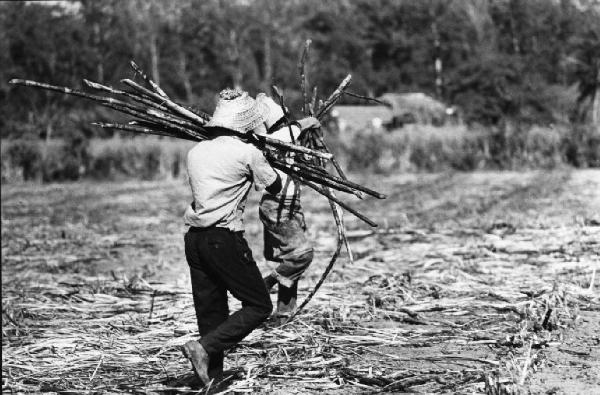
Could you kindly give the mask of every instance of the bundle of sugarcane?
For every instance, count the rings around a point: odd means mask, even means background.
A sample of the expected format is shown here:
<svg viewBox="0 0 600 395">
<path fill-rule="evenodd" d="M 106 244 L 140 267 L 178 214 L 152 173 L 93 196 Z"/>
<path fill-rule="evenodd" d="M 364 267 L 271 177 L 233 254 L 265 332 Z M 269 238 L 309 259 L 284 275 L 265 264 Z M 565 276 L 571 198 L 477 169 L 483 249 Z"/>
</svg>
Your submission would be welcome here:
<svg viewBox="0 0 600 395">
<path fill-rule="evenodd" d="M 273 167 L 285 173 L 298 184 L 306 185 L 328 199 L 330 204 L 337 229 L 338 242 L 335 252 L 316 286 L 286 322 L 294 318 L 308 303 L 324 281 L 340 254 L 342 245 L 345 244 L 351 262 L 352 253 L 346 237 L 341 207 L 350 212 L 369 225 L 376 228 L 377 224 L 335 196 L 335 191 L 352 194 L 362 199 L 365 194 L 381 199 L 386 198 L 383 194 L 349 180 L 325 143 L 321 128 L 313 128 L 303 133 L 297 142 L 289 143 L 250 132 L 244 134 L 220 128 L 213 128 L 205 126 L 210 119 L 209 115 L 181 104 L 171 98 L 131 60 L 130 64 L 136 74 L 144 81 L 146 86 L 141 85 L 130 79 L 121 80 L 130 90 L 122 90 L 84 79 L 85 85 L 93 90 L 113 95 L 105 96 L 88 93 L 80 90 L 28 80 L 12 79 L 9 83 L 54 91 L 80 97 L 94 101 L 101 105 L 134 117 L 128 123 L 113 123 L 99 122 L 94 124 L 101 127 L 142 134 L 148 134 L 172 137 L 194 141 L 202 141 L 227 133 L 234 134 L 240 138 L 259 147 Z M 344 94 L 371 100 L 376 100 L 345 91 L 352 79 L 349 74 L 325 101 L 317 100 L 317 87 L 313 89 L 312 99 L 307 96 L 308 84 L 305 66 L 311 41 L 307 39 L 299 64 L 304 116 L 313 116 L 321 120 Z M 284 119 L 288 125 L 293 121 L 284 103 L 284 99 L 278 88 L 273 85 L 273 94 L 279 101 L 284 113 Z M 327 171 L 326 166 L 330 161 L 338 174 L 334 175 Z"/>
<path fill-rule="evenodd" d="M 209 128 L 204 125 L 211 119 L 209 115 L 181 104 L 172 99 L 153 81 L 143 72 L 135 62 L 131 61 L 131 66 L 147 85 L 143 86 L 130 79 L 122 79 L 122 83 L 132 89 L 122 90 L 84 79 L 85 85 L 94 90 L 110 94 L 113 96 L 104 96 L 88 93 L 81 90 L 47 84 L 30 80 L 12 79 L 9 83 L 59 92 L 95 101 L 101 105 L 131 116 L 132 120 L 126 123 L 93 123 L 97 126 L 141 134 L 152 134 L 196 141 L 202 141 L 231 131 L 215 128 Z M 385 198 L 382 194 L 341 177 L 334 176 L 325 170 L 322 164 L 333 159 L 332 154 L 318 147 L 287 143 L 267 136 L 250 133 L 242 134 L 234 132 L 241 138 L 258 146 L 273 166 L 332 200 L 372 226 L 377 226 L 374 222 L 334 196 L 331 190 L 336 190 L 360 196 L 364 193 L 379 198 Z M 336 100 L 335 94 L 321 106 L 319 119 L 329 109 Z M 309 160 L 314 157 L 317 161 Z"/>
</svg>

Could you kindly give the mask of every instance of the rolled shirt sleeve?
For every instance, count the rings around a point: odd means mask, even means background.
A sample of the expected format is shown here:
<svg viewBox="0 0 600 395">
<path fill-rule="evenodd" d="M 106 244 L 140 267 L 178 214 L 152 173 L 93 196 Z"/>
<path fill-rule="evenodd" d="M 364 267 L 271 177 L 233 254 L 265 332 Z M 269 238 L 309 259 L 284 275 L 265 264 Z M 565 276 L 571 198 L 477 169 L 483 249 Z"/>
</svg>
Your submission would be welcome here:
<svg viewBox="0 0 600 395">
<path fill-rule="evenodd" d="M 275 182 L 277 178 L 277 173 L 271 166 L 261 151 L 253 146 L 250 154 L 250 158 L 248 162 L 249 169 L 251 173 L 252 179 L 255 185 L 255 189 L 258 191 L 264 189 Z"/>
</svg>

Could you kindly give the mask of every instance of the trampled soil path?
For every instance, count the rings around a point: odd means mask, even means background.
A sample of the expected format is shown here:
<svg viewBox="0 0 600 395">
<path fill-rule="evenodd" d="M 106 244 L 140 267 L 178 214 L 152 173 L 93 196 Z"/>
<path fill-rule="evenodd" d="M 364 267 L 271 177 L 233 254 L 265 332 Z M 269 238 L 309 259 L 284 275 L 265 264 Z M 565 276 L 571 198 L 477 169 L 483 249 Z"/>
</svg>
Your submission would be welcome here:
<svg viewBox="0 0 600 395">
<path fill-rule="evenodd" d="M 351 266 L 343 255 L 320 292 L 295 322 L 281 327 L 272 321 L 256 331 L 227 356 L 228 381 L 212 391 L 295 393 L 395 393 L 399 392 L 581 394 L 600 392 L 600 272 L 600 240 L 600 170 L 564 170 L 545 172 L 490 172 L 352 177 L 390 195 L 386 201 L 368 199 L 353 204 L 382 225 L 376 230 L 367 229 L 348 213 L 345 217 L 356 259 Z M 2 185 L 3 389 L 7 391 L 183 393 L 193 391 L 195 382 L 177 346 L 194 337 L 196 328 L 183 249 L 181 214 L 191 195 L 183 180 L 164 182 L 83 183 L 60 185 Z M 307 192 L 303 197 L 310 234 L 316 249 L 315 261 L 300 286 L 304 296 L 317 281 L 335 245 L 335 231 L 326 200 Z M 261 230 L 257 215 L 255 193 L 246 213 L 247 235 L 261 270 L 269 270 L 261 257 Z"/>
</svg>

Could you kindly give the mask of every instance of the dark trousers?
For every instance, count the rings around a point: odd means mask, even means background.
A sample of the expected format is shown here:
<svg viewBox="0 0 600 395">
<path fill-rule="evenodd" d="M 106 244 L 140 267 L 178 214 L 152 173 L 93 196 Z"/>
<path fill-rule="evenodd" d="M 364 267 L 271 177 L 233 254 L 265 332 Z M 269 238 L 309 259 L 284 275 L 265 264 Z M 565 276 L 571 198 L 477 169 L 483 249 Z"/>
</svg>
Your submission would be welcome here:
<svg viewBox="0 0 600 395">
<path fill-rule="evenodd" d="M 272 310 L 272 304 L 260 272 L 257 267 L 249 247 L 241 232 L 233 232 L 224 228 L 192 228 L 185 234 L 185 252 L 190 269 L 194 304 L 201 338 L 200 343 L 210 356 L 209 377 L 214 378 L 220 376 L 223 370 L 223 351 L 232 347 L 238 343 L 254 329 L 268 318 Z M 242 308 L 230 316 L 226 291 L 242 302 Z"/>
</svg>

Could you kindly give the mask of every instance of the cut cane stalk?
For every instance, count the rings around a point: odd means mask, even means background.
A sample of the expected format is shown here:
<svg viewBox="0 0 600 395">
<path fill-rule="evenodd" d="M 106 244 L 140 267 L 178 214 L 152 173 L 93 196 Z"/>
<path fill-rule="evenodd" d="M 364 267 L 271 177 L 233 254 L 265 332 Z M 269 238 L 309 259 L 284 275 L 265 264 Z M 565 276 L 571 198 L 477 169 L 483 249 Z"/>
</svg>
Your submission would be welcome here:
<svg viewBox="0 0 600 395">
<path fill-rule="evenodd" d="M 342 95 L 344 91 L 350 83 L 352 78 L 350 74 L 348 74 L 336 89 L 325 102 L 321 104 L 318 112 L 316 117 L 319 119 L 323 118 L 324 116 L 339 99 Z"/>
<path fill-rule="evenodd" d="M 163 97 L 167 99 L 169 99 L 168 95 L 153 81 L 149 78 L 143 70 L 132 60 L 131 62 L 130 60 L 130 65 L 136 73 L 137 73 L 153 88 L 156 93 Z"/>
</svg>

